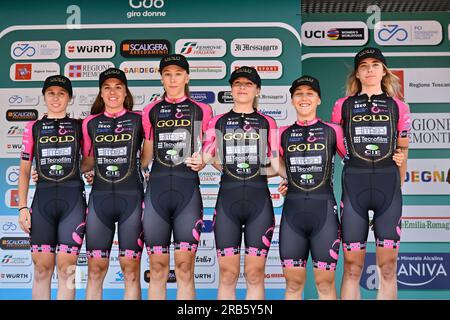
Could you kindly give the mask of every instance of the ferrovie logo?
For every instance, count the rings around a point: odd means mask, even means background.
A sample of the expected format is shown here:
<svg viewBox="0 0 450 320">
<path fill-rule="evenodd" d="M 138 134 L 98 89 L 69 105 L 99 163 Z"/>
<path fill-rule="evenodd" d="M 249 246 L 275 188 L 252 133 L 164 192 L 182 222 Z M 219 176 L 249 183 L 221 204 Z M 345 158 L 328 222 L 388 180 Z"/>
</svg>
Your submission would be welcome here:
<svg viewBox="0 0 450 320">
<path fill-rule="evenodd" d="M 73 40 L 67 42 L 65 46 L 65 53 L 68 58 L 73 59 L 93 59 L 112 58 L 115 54 L 116 50 L 116 46 L 114 41 L 110 40 Z"/>
<path fill-rule="evenodd" d="M 175 45 L 175 53 L 184 55 L 189 58 L 202 57 L 223 57 L 226 53 L 226 42 L 222 39 L 179 39 Z"/>
<path fill-rule="evenodd" d="M 171 48 L 169 40 L 143 40 L 125 40 L 121 42 L 120 49 L 120 54 L 124 57 L 129 58 L 152 57 L 162 57 L 170 53 Z"/>
<path fill-rule="evenodd" d="M 8 109 L 6 113 L 6 120 L 9 121 L 32 121 L 37 119 L 38 117 L 38 111 L 34 109 Z"/>
</svg>

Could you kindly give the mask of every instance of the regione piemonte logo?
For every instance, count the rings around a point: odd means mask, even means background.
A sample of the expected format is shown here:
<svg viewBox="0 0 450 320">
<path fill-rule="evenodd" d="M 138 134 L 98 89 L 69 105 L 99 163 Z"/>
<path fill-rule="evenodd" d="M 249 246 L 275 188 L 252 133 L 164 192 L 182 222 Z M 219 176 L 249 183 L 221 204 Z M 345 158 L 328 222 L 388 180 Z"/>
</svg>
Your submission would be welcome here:
<svg viewBox="0 0 450 320">
<path fill-rule="evenodd" d="M 74 80 L 98 80 L 100 73 L 110 68 L 114 68 L 114 64 L 111 62 L 70 62 L 65 65 L 65 69 L 64 73 L 69 79 Z"/>
</svg>

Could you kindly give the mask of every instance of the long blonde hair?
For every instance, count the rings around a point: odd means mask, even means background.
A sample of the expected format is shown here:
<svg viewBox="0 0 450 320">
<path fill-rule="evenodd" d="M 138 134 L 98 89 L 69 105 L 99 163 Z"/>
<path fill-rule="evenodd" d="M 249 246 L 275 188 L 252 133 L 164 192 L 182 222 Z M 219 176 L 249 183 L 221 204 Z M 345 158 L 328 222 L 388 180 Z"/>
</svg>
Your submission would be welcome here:
<svg viewBox="0 0 450 320">
<path fill-rule="evenodd" d="M 382 91 L 392 97 L 395 97 L 403 101 L 404 98 L 401 89 L 400 81 L 399 77 L 394 74 L 391 70 L 389 70 L 385 64 L 382 64 L 384 70 L 386 74 L 382 77 L 381 85 Z M 350 96 L 354 95 L 362 90 L 362 85 L 360 80 L 356 77 L 357 69 L 355 69 L 348 77 L 347 81 L 346 90 L 346 95 Z"/>
</svg>

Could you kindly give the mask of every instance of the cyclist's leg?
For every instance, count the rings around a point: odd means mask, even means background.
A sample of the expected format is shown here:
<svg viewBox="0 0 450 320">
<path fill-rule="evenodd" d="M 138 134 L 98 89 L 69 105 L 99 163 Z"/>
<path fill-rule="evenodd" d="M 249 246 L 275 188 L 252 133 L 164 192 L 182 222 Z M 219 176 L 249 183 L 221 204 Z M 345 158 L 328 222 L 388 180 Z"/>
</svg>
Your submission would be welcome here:
<svg viewBox="0 0 450 320">
<path fill-rule="evenodd" d="M 86 247 L 88 258 L 88 279 L 86 291 L 86 300 L 98 300 L 102 299 L 103 288 L 103 284 L 109 265 L 109 260 L 110 252 L 115 232 L 115 221 L 113 217 L 113 197 L 111 193 L 103 193 L 91 191 L 88 207 L 88 211 L 86 221 Z"/>
</svg>

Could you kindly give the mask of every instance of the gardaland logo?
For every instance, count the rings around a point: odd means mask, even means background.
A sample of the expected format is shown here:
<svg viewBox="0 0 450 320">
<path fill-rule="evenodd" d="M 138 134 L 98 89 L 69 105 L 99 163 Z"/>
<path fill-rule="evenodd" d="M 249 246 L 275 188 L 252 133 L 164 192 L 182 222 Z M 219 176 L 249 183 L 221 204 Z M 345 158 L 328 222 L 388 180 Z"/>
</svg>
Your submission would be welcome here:
<svg viewBox="0 0 450 320">
<path fill-rule="evenodd" d="M 10 79 L 13 81 L 43 81 L 49 76 L 56 75 L 60 74 L 60 68 L 58 63 L 50 62 L 46 63 L 15 63 L 11 65 L 10 70 Z"/>
<path fill-rule="evenodd" d="M 65 65 L 64 75 L 73 80 L 94 80 L 98 81 L 99 75 L 104 71 L 115 66 L 112 62 L 70 62 Z"/>
<path fill-rule="evenodd" d="M 235 39 L 231 42 L 230 49 L 232 55 L 236 57 L 279 57 L 282 53 L 282 43 L 280 39 L 274 38 L 243 38 L 241 39 Z"/>
<path fill-rule="evenodd" d="M 70 59 L 95 59 L 110 58 L 114 57 L 116 50 L 116 46 L 114 41 L 110 40 L 71 40 L 66 43 L 65 48 L 65 55 Z"/>
<path fill-rule="evenodd" d="M 170 53 L 171 49 L 170 43 L 168 40 L 160 39 L 150 40 L 125 40 L 121 42 L 120 47 L 120 52 L 123 57 L 130 58 L 153 57 L 162 57 Z"/>
<path fill-rule="evenodd" d="M 11 46 L 10 54 L 13 59 L 18 60 L 49 60 L 56 59 L 60 56 L 61 52 L 61 47 L 59 41 L 15 41 Z"/>
<path fill-rule="evenodd" d="M 128 80 L 160 80 L 161 78 L 159 72 L 159 61 L 125 61 L 120 64 L 120 69 L 123 70 L 126 75 Z"/>
<path fill-rule="evenodd" d="M 226 53 L 226 42 L 222 39 L 178 39 L 175 45 L 175 53 L 181 54 L 189 58 L 202 57 L 223 57 Z"/>
<path fill-rule="evenodd" d="M 399 253 L 397 261 L 397 283 L 399 289 L 420 290 L 450 290 L 450 279 L 449 275 L 450 267 L 450 253 Z M 379 289 L 379 285 L 380 281 L 375 261 L 375 253 L 367 253 L 363 272 L 360 283 L 363 288 L 370 290 L 374 290 Z"/>
</svg>

